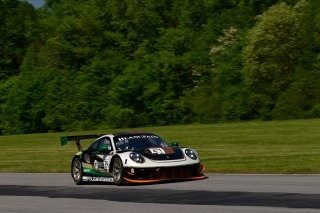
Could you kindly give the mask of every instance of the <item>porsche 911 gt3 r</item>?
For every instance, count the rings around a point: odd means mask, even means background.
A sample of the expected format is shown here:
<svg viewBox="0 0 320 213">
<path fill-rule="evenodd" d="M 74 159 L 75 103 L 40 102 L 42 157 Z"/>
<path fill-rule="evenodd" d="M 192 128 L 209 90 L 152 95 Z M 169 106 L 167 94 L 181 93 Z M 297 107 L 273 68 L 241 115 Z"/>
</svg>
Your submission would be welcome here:
<svg viewBox="0 0 320 213">
<path fill-rule="evenodd" d="M 201 179 L 206 178 L 203 173 L 203 167 L 196 151 L 189 148 L 179 148 L 177 143 L 172 143 L 170 147 L 166 142 L 157 135 L 152 133 L 113 133 L 115 134 L 97 135 L 65 136 L 61 136 L 61 145 L 65 145 L 70 141 L 75 141 L 79 151 L 74 157 L 71 164 L 71 174 L 74 181 L 77 185 L 87 182 L 113 182 L 119 185 L 125 183 L 145 183 L 169 180 L 190 179 Z M 83 150 L 79 140 L 92 138 L 97 138 L 86 150 Z"/>
</svg>

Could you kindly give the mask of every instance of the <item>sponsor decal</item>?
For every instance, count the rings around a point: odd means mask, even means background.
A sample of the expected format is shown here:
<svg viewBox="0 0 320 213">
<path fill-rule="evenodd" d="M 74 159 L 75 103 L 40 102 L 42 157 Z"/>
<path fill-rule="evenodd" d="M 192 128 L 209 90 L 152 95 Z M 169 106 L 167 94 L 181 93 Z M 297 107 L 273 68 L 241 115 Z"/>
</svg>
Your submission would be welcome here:
<svg viewBox="0 0 320 213">
<path fill-rule="evenodd" d="M 159 138 L 158 136 L 154 135 L 132 135 L 134 136 L 123 137 L 119 137 L 118 140 L 120 141 L 124 141 L 132 139 L 137 139 L 152 138 Z"/>
<path fill-rule="evenodd" d="M 104 171 L 98 171 L 94 169 L 90 168 L 84 168 L 83 171 L 86 175 L 102 177 L 112 177 L 112 175 L 111 174 Z"/>
<path fill-rule="evenodd" d="M 83 181 L 92 182 L 114 182 L 114 179 L 110 177 L 95 177 L 83 176 L 83 180 L 82 178 Z"/>
<path fill-rule="evenodd" d="M 103 166 L 106 171 L 109 172 L 110 162 L 111 158 L 112 157 L 108 155 L 106 156 L 105 157 L 103 162 Z"/>
<path fill-rule="evenodd" d="M 93 166 L 94 164 L 94 168 L 97 170 L 104 170 L 108 172 L 109 170 L 111 158 L 111 156 L 107 155 L 105 156 L 104 157 L 103 162 L 98 162 L 100 161 L 95 160 Z"/>
<path fill-rule="evenodd" d="M 163 148 L 166 154 L 173 154 L 174 153 L 174 149 L 171 147 L 165 147 Z"/>
<path fill-rule="evenodd" d="M 173 154 L 174 152 L 174 150 L 170 147 L 162 147 L 164 148 L 157 147 L 154 147 L 146 149 L 150 152 L 148 153 L 155 154 Z"/>
<path fill-rule="evenodd" d="M 119 137 L 116 142 L 117 146 L 121 146 L 126 145 L 129 143 L 129 140 L 136 139 L 154 138 L 159 138 L 158 136 L 154 135 L 132 135 L 134 136 L 123 137 Z"/>
<path fill-rule="evenodd" d="M 103 162 L 98 162 L 96 159 L 94 162 L 94 167 L 96 170 L 100 170 L 104 169 L 104 165 Z"/>
<path fill-rule="evenodd" d="M 151 153 L 152 154 L 166 154 L 164 150 L 165 149 L 159 148 L 150 148 L 148 149 Z"/>
<path fill-rule="evenodd" d="M 91 169 L 85 168 L 84 167 L 84 171 L 83 169 L 84 173 L 90 173 L 91 171 Z"/>
</svg>

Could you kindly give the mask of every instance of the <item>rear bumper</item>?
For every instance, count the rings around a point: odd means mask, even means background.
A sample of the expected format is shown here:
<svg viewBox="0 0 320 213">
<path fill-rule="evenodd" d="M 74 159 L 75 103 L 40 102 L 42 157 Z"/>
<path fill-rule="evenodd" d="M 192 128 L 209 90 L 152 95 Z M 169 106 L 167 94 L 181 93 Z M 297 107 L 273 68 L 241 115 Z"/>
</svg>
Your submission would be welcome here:
<svg viewBox="0 0 320 213">
<path fill-rule="evenodd" d="M 206 178 L 206 176 L 202 174 L 203 170 L 203 166 L 199 163 L 197 164 L 189 165 L 185 166 L 169 167 L 145 168 L 124 168 L 124 178 L 126 182 L 137 183 L 149 183 L 162 181 L 179 180 L 197 180 Z"/>
</svg>

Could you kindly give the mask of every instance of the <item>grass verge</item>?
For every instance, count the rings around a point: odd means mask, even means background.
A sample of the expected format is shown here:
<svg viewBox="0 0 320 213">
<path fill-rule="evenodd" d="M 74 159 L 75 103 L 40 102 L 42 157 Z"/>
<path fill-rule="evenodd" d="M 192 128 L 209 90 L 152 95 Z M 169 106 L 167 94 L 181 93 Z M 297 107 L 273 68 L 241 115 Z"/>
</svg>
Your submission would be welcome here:
<svg viewBox="0 0 320 213">
<path fill-rule="evenodd" d="M 306 174 L 320 174 L 320 119 L 306 120 L 272 121 L 265 122 L 259 121 L 233 123 L 211 124 L 204 125 L 200 124 L 154 127 L 101 131 L 89 131 L 65 133 L 54 133 L 0 136 L 0 147 L 2 159 L 0 162 L 0 172 L 69 172 L 71 160 L 77 149 L 74 143 L 70 143 L 62 148 L 58 140 L 61 135 L 94 134 L 92 133 L 108 133 L 118 131 L 148 131 L 156 133 L 166 140 L 167 142 L 178 141 L 181 146 L 187 146 L 196 149 L 200 155 L 201 159 L 205 166 L 206 172 L 223 173 L 282 173 L 289 174 L 293 173 Z M 84 141 L 83 147 L 87 147 L 92 141 Z"/>
</svg>

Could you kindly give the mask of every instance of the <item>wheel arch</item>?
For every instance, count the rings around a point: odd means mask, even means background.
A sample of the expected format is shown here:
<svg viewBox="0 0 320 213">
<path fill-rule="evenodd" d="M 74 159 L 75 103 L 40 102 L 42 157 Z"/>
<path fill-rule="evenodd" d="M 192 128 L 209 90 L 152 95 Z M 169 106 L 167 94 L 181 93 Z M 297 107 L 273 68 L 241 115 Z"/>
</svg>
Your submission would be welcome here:
<svg viewBox="0 0 320 213">
<path fill-rule="evenodd" d="M 73 163 L 76 158 L 80 159 L 80 161 L 82 164 L 81 155 L 75 155 L 72 160 L 71 163 L 71 171 L 72 169 Z"/>
</svg>

